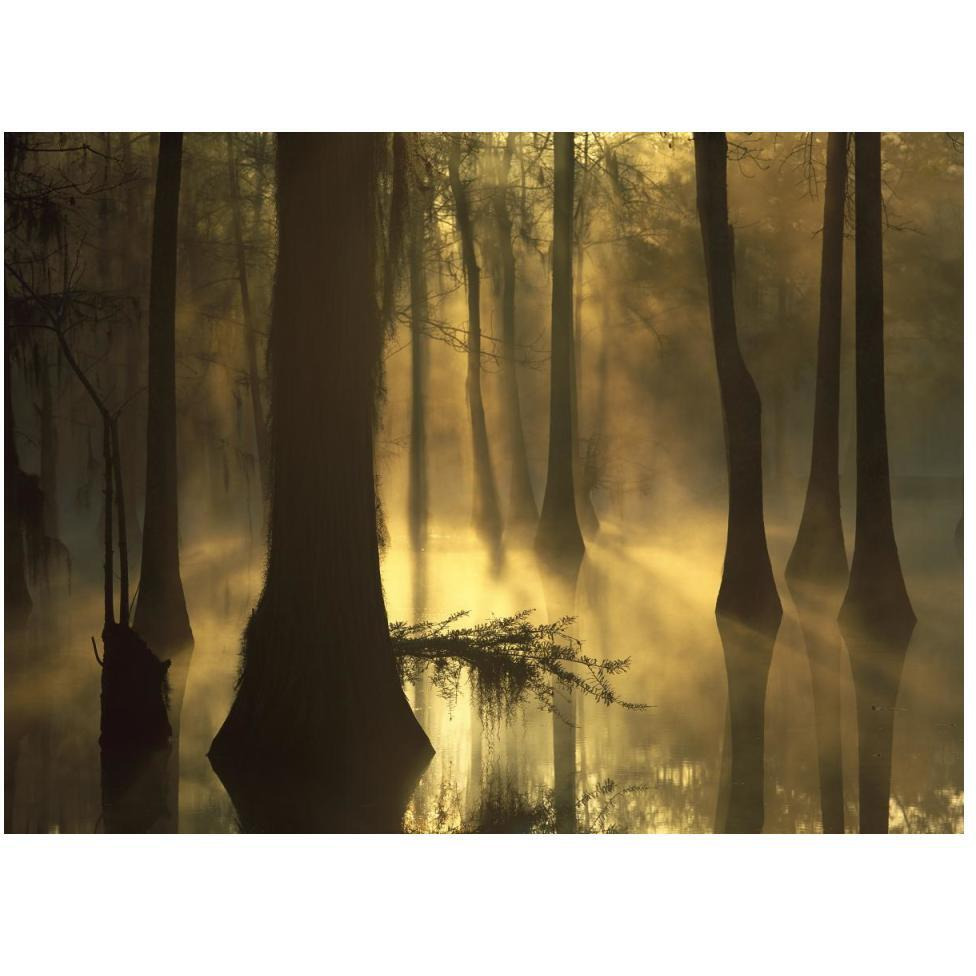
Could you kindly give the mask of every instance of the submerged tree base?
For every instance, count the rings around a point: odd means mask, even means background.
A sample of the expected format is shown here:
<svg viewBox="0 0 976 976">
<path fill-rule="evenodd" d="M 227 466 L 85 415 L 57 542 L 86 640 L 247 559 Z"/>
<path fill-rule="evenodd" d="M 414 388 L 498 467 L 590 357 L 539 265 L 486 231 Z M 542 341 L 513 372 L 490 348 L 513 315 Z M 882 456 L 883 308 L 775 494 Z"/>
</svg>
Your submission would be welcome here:
<svg viewBox="0 0 976 976">
<path fill-rule="evenodd" d="M 859 825 L 861 833 L 888 833 L 894 717 L 904 663 L 916 619 L 902 584 L 895 585 L 869 609 L 849 593 L 840 615 L 840 627 L 850 655 L 857 707 L 859 770 Z"/>
<path fill-rule="evenodd" d="M 249 833 L 394 833 L 402 830 L 404 814 L 411 796 L 431 757 L 419 758 L 414 766 L 388 770 L 385 778 L 376 775 L 347 778 L 328 774 L 319 766 L 301 767 L 283 755 L 278 765 L 265 759 L 260 763 L 234 762 L 216 758 L 211 750 L 211 763 L 232 801 L 238 817 L 239 830 Z"/>
<path fill-rule="evenodd" d="M 167 674 L 170 662 L 159 660 L 136 632 L 126 625 L 110 622 L 103 629 L 104 657 L 101 661 L 101 733 L 99 742 L 103 749 L 132 749 L 160 747 L 169 742 L 172 732 L 167 713 L 168 701 Z"/>
</svg>

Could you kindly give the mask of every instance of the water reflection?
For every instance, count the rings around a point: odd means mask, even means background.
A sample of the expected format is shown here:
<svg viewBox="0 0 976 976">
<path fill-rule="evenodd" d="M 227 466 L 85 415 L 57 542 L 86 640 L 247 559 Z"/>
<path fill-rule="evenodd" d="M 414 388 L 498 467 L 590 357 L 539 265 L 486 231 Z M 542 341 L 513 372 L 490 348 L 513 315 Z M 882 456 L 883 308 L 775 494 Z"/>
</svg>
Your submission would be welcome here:
<svg viewBox="0 0 976 976">
<path fill-rule="evenodd" d="M 403 770 L 400 775 L 362 781 L 317 775 L 315 770 L 297 770 L 283 762 L 280 768 L 223 769 L 218 774 L 233 803 L 239 832 L 256 833 L 395 833 L 401 831 L 408 802 L 418 782 L 420 770 Z"/>
<path fill-rule="evenodd" d="M 841 722 L 841 672 L 842 654 L 846 654 L 837 621 L 840 596 L 835 588 L 825 588 L 817 585 L 790 581 L 790 589 L 796 608 L 808 658 L 815 720 L 822 824 L 824 833 L 844 833 L 845 823 Z"/>
<path fill-rule="evenodd" d="M 761 832 L 764 821 L 765 704 L 768 678 L 776 634 L 760 633 L 728 617 L 718 616 L 718 626 L 725 657 L 729 688 L 727 734 L 724 741 L 722 762 L 724 787 L 718 808 L 716 832 L 731 833 Z"/>
<path fill-rule="evenodd" d="M 415 785 L 370 796 L 335 782 L 272 782 L 266 773 L 251 790 L 234 783 L 227 790 L 208 763 L 206 751 L 229 706 L 244 623 L 259 587 L 260 560 L 247 561 L 245 543 L 229 537 L 185 552 L 185 582 L 196 641 L 178 714 L 169 713 L 174 733 L 169 750 L 105 765 L 98 745 L 100 672 L 89 641 L 101 624 L 100 591 L 79 580 L 21 635 L 5 641 L 5 828 L 12 831 L 177 830 L 188 832 L 254 830 L 358 830 L 463 831 L 556 829 L 554 718 L 531 705 L 480 729 L 466 688 L 452 707 L 428 684 L 409 686 L 408 695 L 437 752 Z M 722 759 L 727 723 L 725 656 L 713 613 L 725 526 L 720 514 L 643 537 L 619 534 L 609 518 L 587 554 L 576 595 L 577 634 L 594 657 L 631 657 L 631 669 L 615 683 L 621 697 L 653 706 L 644 712 L 629 712 L 587 701 L 574 705 L 573 789 L 567 793 L 577 831 L 709 832 L 722 822 Z M 960 831 L 963 823 L 962 571 L 953 547 L 952 528 L 959 514 L 931 505 L 902 505 L 900 547 L 919 622 L 904 661 L 897 701 L 866 716 L 893 725 L 892 745 L 880 768 L 890 765 L 890 801 L 880 779 L 873 806 L 887 811 L 890 831 Z M 858 723 L 854 685 L 846 653 L 840 657 L 836 714 L 828 723 L 840 736 L 823 739 L 804 634 L 836 635 L 787 606 L 769 669 L 763 725 L 752 710 L 735 775 L 729 753 L 725 819 L 755 828 L 760 807 L 764 831 L 820 831 L 836 816 L 839 793 L 847 829 L 858 828 Z M 390 527 L 393 544 L 383 559 L 385 593 L 391 619 L 441 619 L 462 608 L 476 621 L 531 606 L 542 621 L 550 610 L 533 557 L 510 552 L 503 577 L 495 578 L 483 553 L 466 538 L 433 537 L 425 552 L 426 586 L 415 587 L 416 554 L 397 544 L 397 526 Z M 783 567 L 794 532 L 790 518 L 769 532 L 773 566 Z M 608 780 L 613 783 L 610 813 L 599 790 Z"/>
<path fill-rule="evenodd" d="M 174 805 L 170 784 L 172 777 L 170 770 L 176 764 L 170 760 L 174 750 L 168 745 L 156 748 L 121 748 L 101 749 L 101 823 L 105 833 L 168 833 L 177 831 L 178 807 Z"/>
</svg>

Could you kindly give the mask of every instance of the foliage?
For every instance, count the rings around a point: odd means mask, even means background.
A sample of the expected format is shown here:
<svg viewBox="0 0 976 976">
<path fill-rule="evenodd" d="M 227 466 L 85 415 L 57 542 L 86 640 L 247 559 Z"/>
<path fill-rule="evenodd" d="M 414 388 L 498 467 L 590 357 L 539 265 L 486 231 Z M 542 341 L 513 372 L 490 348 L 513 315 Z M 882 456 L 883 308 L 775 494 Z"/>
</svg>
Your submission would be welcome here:
<svg viewBox="0 0 976 976">
<path fill-rule="evenodd" d="M 455 626 L 468 612 L 460 611 L 439 622 L 391 623 L 390 633 L 402 681 L 414 682 L 426 674 L 439 694 L 450 704 L 456 703 L 463 677 L 467 674 L 478 706 L 489 727 L 530 699 L 549 712 L 553 710 L 554 682 L 558 682 L 605 705 L 616 704 L 632 709 L 641 709 L 647 706 L 621 700 L 611 686 L 610 679 L 628 669 L 629 659 L 597 659 L 581 653 L 582 643 L 567 632 L 574 619 L 566 616 L 552 623 L 535 624 L 529 619 L 533 610 L 524 610 L 511 616 L 497 617 L 469 626 Z"/>
</svg>

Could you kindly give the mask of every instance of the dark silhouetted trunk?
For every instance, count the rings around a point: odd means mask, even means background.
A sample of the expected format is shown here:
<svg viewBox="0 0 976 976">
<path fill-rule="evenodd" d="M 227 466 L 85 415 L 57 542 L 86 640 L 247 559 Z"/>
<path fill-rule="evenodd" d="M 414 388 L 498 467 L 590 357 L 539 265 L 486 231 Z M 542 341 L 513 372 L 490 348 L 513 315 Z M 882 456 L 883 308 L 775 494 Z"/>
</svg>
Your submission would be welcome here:
<svg viewBox="0 0 976 976">
<path fill-rule="evenodd" d="M 40 454 L 40 485 L 43 501 L 43 523 L 45 536 L 50 540 L 60 539 L 60 524 L 58 494 L 58 446 L 57 427 L 54 415 L 54 403 L 53 388 L 49 358 L 46 351 L 40 356 L 40 391 L 41 395 L 40 416 L 41 449 Z"/>
<path fill-rule="evenodd" d="M 716 612 L 725 655 L 728 682 L 732 756 L 727 821 L 718 828 L 733 832 L 760 831 L 763 824 L 764 701 L 772 652 L 782 613 L 767 549 L 763 515 L 761 410 L 760 396 L 739 349 L 734 306 L 733 279 L 734 257 L 727 199 L 727 141 L 724 133 L 695 133 L 697 200 L 703 243 L 709 305 L 725 432 L 729 495 L 727 544 Z"/>
<path fill-rule="evenodd" d="M 543 571 L 549 620 L 575 614 L 575 590 L 585 547 L 578 520 L 574 487 L 572 403 L 573 393 L 573 282 L 572 260 L 574 173 L 573 133 L 554 133 L 555 170 L 552 267 L 553 271 L 550 376 L 550 429 L 546 489 L 535 542 L 536 553 Z M 557 681 L 554 687 L 553 717 L 554 783 L 557 829 L 561 832 L 575 831 L 576 730 L 575 726 L 576 710 L 572 691 Z"/>
<path fill-rule="evenodd" d="M 575 581 L 585 548 L 577 516 L 574 488 L 572 411 L 573 367 L 573 282 L 572 259 L 574 162 L 572 133 L 555 133 L 554 221 L 552 263 L 553 270 L 550 378 L 550 429 L 546 486 L 536 539 L 536 552 L 547 571 L 571 574 Z"/>
<path fill-rule="evenodd" d="M 429 498 L 426 424 L 429 353 L 426 332 L 429 315 L 426 261 L 426 216 L 429 205 L 430 189 L 425 176 L 419 170 L 419 161 L 412 144 L 408 144 L 409 163 L 408 167 L 407 258 L 410 290 L 411 368 L 411 405 L 408 486 L 408 526 L 412 558 L 413 620 L 426 619 L 428 576 L 427 569 L 428 515 Z M 414 702 L 418 719 L 426 729 L 428 721 L 428 677 L 421 673 L 414 680 Z"/>
<path fill-rule="evenodd" d="M 4 591 L 5 629 L 15 630 L 23 627 L 29 618 L 33 605 L 27 581 L 27 567 L 24 538 L 24 523 L 22 515 L 22 480 L 24 476 L 20 469 L 17 449 L 11 383 L 10 359 L 11 355 L 9 329 L 5 329 L 5 436 L 5 511 L 4 524 L 5 548 Z"/>
<path fill-rule="evenodd" d="M 840 718 L 840 635 L 836 627 L 836 618 L 849 572 L 841 516 L 839 477 L 839 403 L 840 385 L 844 220 L 847 178 L 847 133 L 832 133 L 828 135 L 816 384 L 811 463 L 805 504 L 797 538 L 786 568 L 786 579 L 798 611 L 811 673 L 817 735 L 823 832 L 843 833 L 844 815 Z"/>
<path fill-rule="evenodd" d="M 364 810 L 395 786 L 397 796 L 408 793 L 433 752 L 402 691 L 392 653 L 380 576 L 373 455 L 374 406 L 382 338 L 374 278 L 376 196 L 380 141 L 372 134 L 281 134 L 278 138 L 277 177 L 279 245 L 270 337 L 272 469 L 269 558 L 263 593 L 245 631 L 241 677 L 231 711 L 211 746 L 210 758 L 244 820 L 257 829 L 304 822 L 313 830 L 330 809 L 303 807 L 296 789 L 320 784 L 333 803 Z"/>
<path fill-rule="evenodd" d="M 114 564 L 113 531 L 114 504 L 113 499 L 114 476 L 112 453 L 111 426 L 107 415 L 103 420 L 103 454 L 104 502 L 103 525 L 104 529 L 103 570 L 104 628 L 107 633 L 115 622 L 114 595 Z"/>
<path fill-rule="evenodd" d="M 496 559 L 500 552 L 501 538 L 501 519 L 497 493 L 490 455 L 481 385 L 480 269 L 477 262 L 468 192 L 460 177 L 460 136 L 456 134 L 451 137 L 449 155 L 449 175 L 455 206 L 466 284 L 468 311 L 468 350 L 467 395 L 472 427 L 472 445 L 474 469 L 474 526 L 489 550 Z"/>
<path fill-rule="evenodd" d="M 579 524 L 585 538 L 591 539 L 599 532 L 600 523 L 592 502 L 591 491 L 595 483 L 595 470 L 590 447 L 584 448 L 580 427 L 580 403 L 582 399 L 582 378 L 583 344 L 582 321 L 586 215 L 585 211 L 589 161 L 588 150 L 589 134 L 585 132 L 583 156 L 584 163 L 580 187 L 575 239 L 576 251 L 576 265 L 573 314 L 574 340 L 572 351 L 573 364 L 572 407 L 574 479 L 574 487 Z"/>
<path fill-rule="evenodd" d="M 121 465 L 121 453 L 117 418 L 113 418 L 111 425 L 111 445 L 113 468 L 113 475 L 119 539 L 120 587 L 119 620 L 125 626 L 129 626 L 130 609 L 128 539 L 124 487 L 124 480 Z"/>
<path fill-rule="evenodd" d="M 411 395 L 408 512 L 410 542 L 414 553 L 425 549 L 427 543 L 428 497 L 426 425 L 426 408 L 428 365 L 427 339 L 425 335 L 429 314 L 425 257 L 426 251 L 426 215 L 429 191 L 422 185 L 422 177 L 412 165 L 408 194 L 408 265 L 410 292 L 411 365 Z"/>
<path fill-rule="evenodd" d="M 835 588 L 842 587 L 847 578 L 848 568 L 840 510 L 839 467 L 839 417 L 844 219 L 847 175 L 847 133 L 831 133 L 828 138 L 822 255 L 816 385 L 811 464 L 805 505 L 796 541 L 786 568 L 787 579 L 821 584 Z"/>
<path fill-rule="evenodd" d="M 145 386 L 146 332 L 145 328 L 144 299 L 146 292 L 146 255 L 150 245 L 140 191 L 141 180 L 135 180 L 130 134 L 121 136 L 123 170 L 129 177 L 125 194 L 125 221 L 133 244 L 123 256 L 124 269 L 124 287 L 133 297 L 124 333 L 124 398 L 127 405 L 120 418 L 121 456 L 126 498 L 130 501 L 126 512 L 130 556 L 135 560 L 141 549 L 142 532 L 138 506 L 145 496 L 144 476 L 146 468 L 145 445 L 145 398 L 139 394 Z"/>
<path fill-rule="evenodd" d="M 147 428 L 146 498 L 139 596 L 135 614 L 135 628 L 156 651 L 189 644 L 192 638 L 180 573 L 179 552 L 175 367 L 175 311 L 177 256 L 177 235 L 183 138 L 181 133 L 161 133 L 155 198 L 150 283 L 149 330 L 149 370 Z"/>
<path fill-rule="evenodd" d="M 236 155 L 233 135 L 227 132 L 226 139 L 228 158 L 228 174 L 231 191 L 232 220 L 241 304 L 244 321 L 245 339 L 251 406 L 262 498 L 266 500 L 269 457 L 267 439 L 267 425 L 261 399 L 256 330 L 254 322 L 249 284 Z"/>
<path fill-rule="evenodd" d="M 508 434 L 508 448 L 511 464 L 509 507 L 506 529 L 506 539 L 518 544 L 530 542 L 534 535 L 539 515 L 534 496 L 529 468 L 522 420 L 517 371 L 515 294 L 516 290 L 516 268 L 512 237 L 512 227 L 507 200 L 508 178 L 517 133 L 508 133 L 493 201 L 499 261 L 502 335 L 503 348 L 502 377 L 505 393 Z"/>
<path fill-rule="evenodd" d="M 608 460 L 610 437 L 609 429 L 610 409 L 610 360 L 612 320 L 616 310 L 608 294 L 604 292 L 601 296 L 602 315 L 600 348 L 597 366 L 597 385 L 596 410 L 589 459 L 589 476 L 594 483 L 604 470 Z"/>
<path fill-rule="evenodd" d="M 855 213 L 857 478 L 855 543 L 848 587 L 839 616 L 841 629 L 849 650 L 857 700 L 859 743 L 860 830 L 864 833 L 887 833 L 894 712 L 905 656 L 916 620 L 903 578 L 893 526 L 890 488 L 885 409 L 881 162 L 880 133 L 856 133 L 855 138 Z"/>
</svg>

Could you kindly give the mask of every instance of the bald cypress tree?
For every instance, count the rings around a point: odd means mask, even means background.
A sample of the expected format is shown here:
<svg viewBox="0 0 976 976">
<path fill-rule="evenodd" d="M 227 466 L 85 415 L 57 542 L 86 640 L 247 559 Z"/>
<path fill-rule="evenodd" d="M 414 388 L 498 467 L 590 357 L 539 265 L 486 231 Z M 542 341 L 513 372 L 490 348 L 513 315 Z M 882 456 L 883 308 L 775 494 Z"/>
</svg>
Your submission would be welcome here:
<svg viewBox="0 0 976 976">
<path fill-rule="evenodd" d="M 786 578 L 800 617 L 811 674 L 817 734 L 823 832 L 844 832 L 844 814 L 840 723 L 840 638 L 835 621 L 847 579 L 848 568 L 841 514 L 839 475 L 839 414 L 844 218 L 846 194 L 848 137 L 846 133 L 830 133 L 828 137 L 822 249 L 817 367 L 811 461 L 806 498 L 798 534 L 786 568 Z"/>
<path fill-rule="evenodd" d="M 859 743 L 859 797 L 860 832 L 887 833 L 894 713 L 906 652 L 916 621 L 902 573 L 892 518 L 885 404 L 883 260 L 882 239 L 881 146 L 880 133 L 856 133 L 855 138 L 855 261 L 857 482 L 855 543 L 848 586 L 838 620 L 849 650 L 857 700 Z"/>
<path fill-rule="evenodd" d="M 474 471 L 474 494 L 473 519 L 475 528 L 490 551 L 497 557 L 500 551 L 502 527 L 497 490 L 490 452 L 482 393 L 481 373 L 480 269 L 477 259 L 468 187 L 461 179 L 460 170 L 461 156 L 460 135 L 455 133 L 450 136 L 448 158 L 450 183 L 453 195 L 466 285 L 468 316 L 467 350 L 468 354 L 466 389 L 471 422 Z"/>
<path fill-rule="evenodd" d="M 544 567 L 554 573 L 571 575 L 574 583 L 585 549 L 577 514 L 574 485 L 572 404 L 573 392 L 573 283 L 572 257 L 574 178 L 573 133 L 555 133 L 554 208 L 552 266 L 553 270 L 550 385 L 550 424 L 546 488 L 535 541 L 536 551 Z"/>
<path fill-rule="evenodd" d="M 381 582 L 377 540 L 373 445 L 375 396 L 382 338 L 374 275 L 377 174 L 380 144 L 371 134 L 281 134 L 278 138 L 277 177 L 279 248 L 269 344 L 271 379 L 271 489 L 269 558 L 263 591 L 244 634 L 242 671 L 234 703 L 210 750 L 211 761 L 235 799 L 255 795 L 246 787 L 250 776 L 270 773 L 279 779 L 329 781 L 337 792 L 371 793 L 388 783 L 418 773 L 433 752 L 405 697 L 394 664 Z M 265 792 L 266 779 L 254 787 Z"/>
<path fill-rule="evenodd" d="M 768 555 L 763 514 L 761 403 L 757 388 L 740 351 L 736 323 L 733 277 L 734 257 L 727 196 L 727 141 L 725 133 L 694 133 L 697 201 L 703 244 L 710 316 L 724 423 L 729 495 L 726 553 L 715 612 L 726 658 L 732 755 L 727 820 L 717 828 L 733 832 L 760 831 L 763 825 L 764 703 L 772 650 L 783 614 Z"/>
<path fill-rule="evenodd" d="M 517 369 L 516 344 L 516 264 L 512 238 L 513 229 L 508 204 L 508 180 L 517 133 L 509 132 L 500 157 L 500 165 L 492 203 L 499 259 L 499 288 L 501 303 L 502 337 L 503 343 L 502 378 L 506 401 L 507 443 L 511 466 L 508 515 L 506 527 L 506 540 L 518 542 L 531 541 L 538 519 L 538 511 L 533 492 L 524 435 Z"/>
<path fill-rule="evenodd" d="M 175 327 L 178 219 L 183 148 L 183 133 L 161 133 L 154 206 L 149 311 L 149 373 L 146 441 L 147 446 L 146 493 L 141 571 L 134 627 L 157 652 L 191 643 L 192 636 L 180 573 L 179 548 L 175 360 Z"/>
<path fill-rule="evenodd" d="M 572 400 L 573 396 L 573 277 L 572 258 L 574 178 L 574 133 L 554 133 L 554 152 L 551 347 L 550 364 L 550 415 L 548 461 L 545 493 L 535 540 L 535 551 L 543 572 L 550 621 L 575 613 L 575 591 L 585 548 L 577 513 L 574 479 Z M 576 828 L 576 707 L 572 690 L 557 681 L 554 686 L 553 715 L 554 795 L 558 831 L 571 832 Z"/>
</svg>

